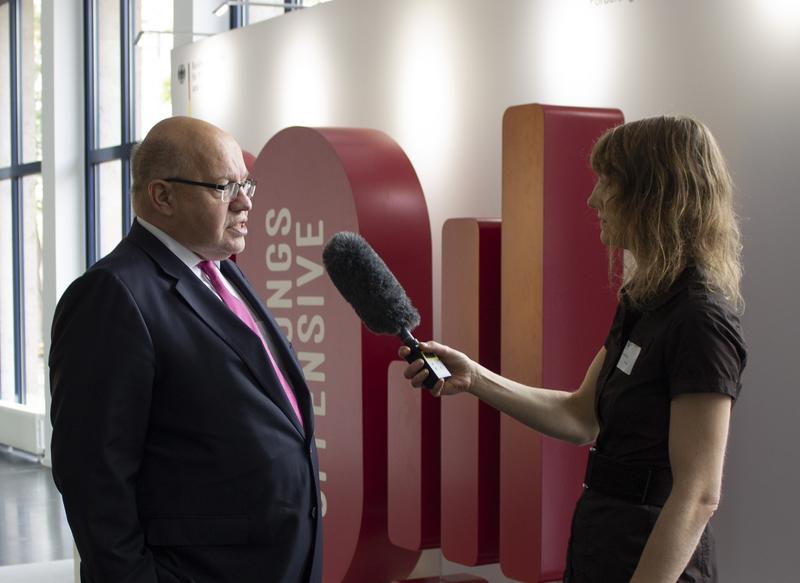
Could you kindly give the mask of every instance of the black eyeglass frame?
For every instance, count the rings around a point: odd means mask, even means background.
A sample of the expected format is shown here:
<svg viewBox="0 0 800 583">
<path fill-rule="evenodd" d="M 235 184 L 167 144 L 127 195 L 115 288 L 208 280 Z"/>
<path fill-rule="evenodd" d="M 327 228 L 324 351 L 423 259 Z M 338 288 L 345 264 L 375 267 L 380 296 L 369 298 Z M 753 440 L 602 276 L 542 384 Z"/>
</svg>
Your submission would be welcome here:
<svg viewBox="0 0 800 583">
<path fill-rule="evenodd" d="M 220 193 L 220 197 L 224 202 L 229 202 L 235 199 L 238 195 L 240 190 L 243 190 L 246 196 L 250 199 L 253 199 L 258 181 L 248 178 L 241 182 L 230 182 L 226 184 L 220 184 L 197 181 L 175 177 L 164 178 L 164 182 L 178 183 L 215 189 Z M 225 192 L 235 185 L 236 189 L 227 201 L 225 199 Z M 250 188 L 245 188 L 248 184 Z"/>
</svg>

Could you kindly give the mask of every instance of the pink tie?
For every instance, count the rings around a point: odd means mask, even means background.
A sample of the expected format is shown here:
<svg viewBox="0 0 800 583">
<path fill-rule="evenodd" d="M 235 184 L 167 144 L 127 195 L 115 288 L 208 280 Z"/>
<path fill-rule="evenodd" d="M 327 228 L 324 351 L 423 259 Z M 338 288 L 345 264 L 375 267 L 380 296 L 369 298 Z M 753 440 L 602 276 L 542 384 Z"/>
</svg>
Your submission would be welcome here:
<svg viewBox="0 0 800 583">
<path fill-rule="evenodd" d="M 206 260 L 198 263 L 198 267 L 209 279 L 212 286 L 222 300 L 260 339 L 277 377 L 302 427 L 303 424 L 296 398 L 293 392 L 273 357 L 256 323 L 247 307 L 227 289 L 222 280 L 221 274 L 213 262 Z"/>
</svg>

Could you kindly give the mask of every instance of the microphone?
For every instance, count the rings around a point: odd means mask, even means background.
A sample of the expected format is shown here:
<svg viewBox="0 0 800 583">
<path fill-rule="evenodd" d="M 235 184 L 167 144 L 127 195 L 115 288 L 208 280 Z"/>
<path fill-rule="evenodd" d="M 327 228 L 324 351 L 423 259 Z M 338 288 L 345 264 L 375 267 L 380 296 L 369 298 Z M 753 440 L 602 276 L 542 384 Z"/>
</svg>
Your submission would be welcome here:
<svg viewBox="0 0 800 583">
<path fill-rule="evenodd" d="M 412 350 L 406 359 L 409 363 L 421 357 L 429 374 L 423 383 L 426 388 L 432 389 L 438 381 L 452 375 L 436 355 L 422 352 L 419 347 L 419 343 L 409 332 L 419 325 L 420 315 L 411 302 L 402 286 L 383 261 L 362 236 L 355 233 L 343 231 L 333 235 L 324 248 L 322 256 L 327 273 L 337 289 L 372 333 L 398 335 L 403 343 Z"/>
</svg>

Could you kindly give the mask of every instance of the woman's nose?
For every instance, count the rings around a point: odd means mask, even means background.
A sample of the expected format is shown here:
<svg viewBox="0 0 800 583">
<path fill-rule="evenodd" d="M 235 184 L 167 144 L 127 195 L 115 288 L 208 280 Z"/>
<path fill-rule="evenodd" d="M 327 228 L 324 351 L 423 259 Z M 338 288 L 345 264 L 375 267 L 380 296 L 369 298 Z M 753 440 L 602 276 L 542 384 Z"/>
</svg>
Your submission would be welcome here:
<svg viewBox="0 0 800 583">
<path fill-rule="evenodd" d="M 597 206 L 596 194 L 595 190 L 593 190 L 587 200 L 587 206 L 591 208 L 595 209 L 599 208 Z"/>
</svg>

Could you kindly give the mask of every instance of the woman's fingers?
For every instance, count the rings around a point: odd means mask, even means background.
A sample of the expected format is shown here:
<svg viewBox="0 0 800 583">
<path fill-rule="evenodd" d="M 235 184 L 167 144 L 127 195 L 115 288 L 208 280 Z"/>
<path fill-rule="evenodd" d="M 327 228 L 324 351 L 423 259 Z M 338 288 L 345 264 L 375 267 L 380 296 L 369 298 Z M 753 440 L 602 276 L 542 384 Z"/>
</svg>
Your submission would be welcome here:
<svg viewBox="0 0 800 583">
<path fill-rule="evenodd" d="M 411 380 L 414 387 L 419 388 L 423 383 L 428 376 L 430 372 L 424 367 L 416 374 L 415 374 Z"/>
<path fill-rule="evenodd" d="M 403 373 L 405 378 L 410 380 L 412 385 L 417 388 L 421 387 L 428 377 L 430 373 L 426 368 L 422 359 L 416 359 L 407 366 Z M 434 341 L 428 341 L 419 343 L 419 347 L 422 352 L 435 354 L 441 358 L 442 354 L 450 349 Z M 440 380 L 436 385 L 431 392 L 433 396 L 439 397 L 444 392 L 444 380 Z M 406 359 L 411 352 L 407 346 L 403 345 L 398 350 L 398 354 L 402 359 Z"/>
<path fill-rule="evenodd" d="M 408 365 L 404 371 L 404 377 L 411 381 L 412 386 L 419 388 L 429 375 L 429 371 L 425 367 L 422 359 L 417 359 Z"/>
</svg>

